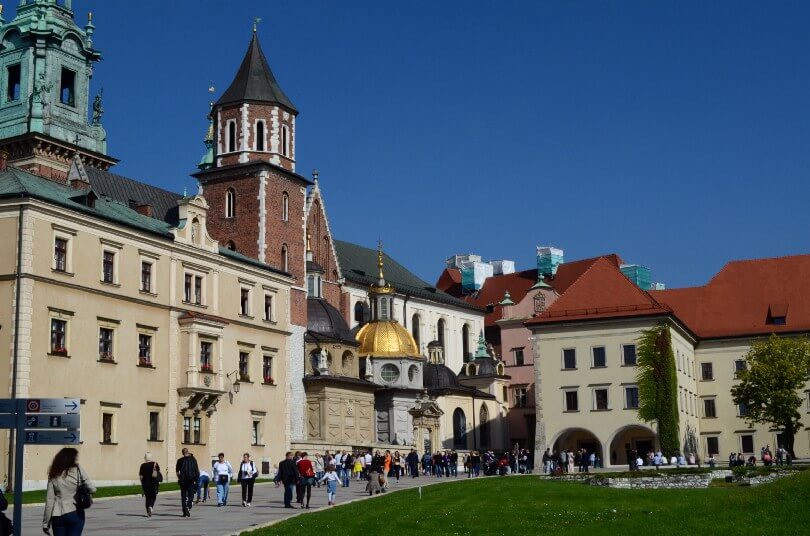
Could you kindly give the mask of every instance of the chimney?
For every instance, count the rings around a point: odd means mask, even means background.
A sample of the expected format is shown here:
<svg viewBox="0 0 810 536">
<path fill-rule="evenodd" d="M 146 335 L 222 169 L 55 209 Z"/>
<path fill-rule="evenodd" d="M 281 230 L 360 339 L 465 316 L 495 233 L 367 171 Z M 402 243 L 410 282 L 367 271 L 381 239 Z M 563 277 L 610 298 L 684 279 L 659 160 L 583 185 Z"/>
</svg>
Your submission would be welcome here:
<svg viewBox="0 0 810 536">
<path fill-rule="evenodd" d="M 5 171 L 7 168 L 7 163 L 9 155 L 8 151 L 4 150 L 0 150 L 0 172 Z"/>
<path fill-rule="evenodd" d="M 138 213 L 148 217 L 153 217 L 153 209 L 152 205 L 148 204 L 141 204 L 137 205 L 136 210 Z"/>
</svg>

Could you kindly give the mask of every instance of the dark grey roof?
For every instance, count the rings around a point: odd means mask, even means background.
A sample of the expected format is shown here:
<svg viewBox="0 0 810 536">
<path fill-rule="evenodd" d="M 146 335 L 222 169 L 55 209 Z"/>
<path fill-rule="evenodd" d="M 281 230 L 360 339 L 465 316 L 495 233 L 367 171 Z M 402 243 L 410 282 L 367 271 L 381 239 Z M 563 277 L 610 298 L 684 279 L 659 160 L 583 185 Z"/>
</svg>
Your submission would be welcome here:
<svg viewBox="0 0 810 536">
<path fill-rule="evenodd" d="M 384 254 L 384 273 L 386 281 L 392 285 L 400 293 L 419 298 L 438 302 L 478 312 L 484 312 L 482 308 L 475 306 L 448 294 L 427 283 L 390 257 Z M 376 249 L 369 249 L 346 241 L 335 240 L 334 244 L 340 265 L 342 274 L 346 280 L 364 286 L 376 283 L 378 279 L 378 254 Z"/>
<path fill-rule="evenodd" d="M 329 340 L 343 342 L 351 344 L 358 344 L 350 331 L 345 320 L 337 309 L 324 299 L 320 298 L 309 298 L 307 301 L 307 337 L 318 341 L 323 340 Z"/>
<path fill-rule="evenodd" d="M 256 33 L 254 32 L 246 54 L 232 83 L 215 104 L 220 105 L 249 101 L 272 103 L 282 105 L 294 113 L 298 112 L 290 100 L 284 93 L 275 78 L 261 49 Z"/>
<path fill-rule="evenodd" d="M 423 386 L 428 389 L 457 389 L 461 387 L 456 376 L 450 368 L 442 364 L 425 363 L 424 367 L 423 378 Z"/>
<path fill-rule="evenodd" d="M 97 193 L 128 205 L 133 202 L 137 204 L 152 205 L 154 217 L 175 226 L 178 224 L 178 200 L 182 199 L 182 195 L 173 192 L 113 173 L 95 168 L 86 166 L 85 170 L 90 181 L 92 189 Z"/>
<path fill-rule="evenodd" d="M 490 357 L 473 358 L 469 363 L 474 363 L 477 367 L 476 376 L 497 375 L 497 369 L 495 360 Z M 467 362 L 462 367 L 459 376 L 467 376 Z"/>
</svg>

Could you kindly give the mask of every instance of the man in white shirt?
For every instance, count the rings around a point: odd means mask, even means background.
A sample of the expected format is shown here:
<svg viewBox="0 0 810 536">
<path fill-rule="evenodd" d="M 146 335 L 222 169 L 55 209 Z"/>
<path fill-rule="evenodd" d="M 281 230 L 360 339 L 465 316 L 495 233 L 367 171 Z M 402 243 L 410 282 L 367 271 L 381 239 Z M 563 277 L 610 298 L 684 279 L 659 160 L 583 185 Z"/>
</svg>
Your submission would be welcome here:
<svg viewBox="0 0 810 536">
<path fill-rule="evenodd" d="M 364 478 L 365 478 L 369 471 L 371 467 L 372 461 L 372 454 L 370 450 L 364 455 L 363 460 L 363 468 Z"/>
</svg>

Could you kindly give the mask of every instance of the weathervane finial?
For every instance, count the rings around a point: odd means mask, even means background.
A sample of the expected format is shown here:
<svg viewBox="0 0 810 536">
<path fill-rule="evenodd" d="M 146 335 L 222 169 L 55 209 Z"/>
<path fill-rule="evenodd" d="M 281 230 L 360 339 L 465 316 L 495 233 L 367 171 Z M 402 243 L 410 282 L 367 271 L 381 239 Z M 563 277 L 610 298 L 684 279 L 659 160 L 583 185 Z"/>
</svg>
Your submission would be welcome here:
<svg viewBox="0 0 810 536">
<path fill-rule="evenodd" d="M 253 22 L 253 32 L 256 33 L 257 31 L 258 24 L 262 22 L 262 19 L 258 17 L 254 17 Z"/>
</svg>

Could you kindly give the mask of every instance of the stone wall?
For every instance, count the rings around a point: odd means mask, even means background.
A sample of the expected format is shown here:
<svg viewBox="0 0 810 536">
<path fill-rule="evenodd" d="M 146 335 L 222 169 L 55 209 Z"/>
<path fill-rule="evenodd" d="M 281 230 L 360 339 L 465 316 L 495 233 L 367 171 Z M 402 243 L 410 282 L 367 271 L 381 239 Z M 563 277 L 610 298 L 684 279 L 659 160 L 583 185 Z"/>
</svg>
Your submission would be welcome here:
<svg viewBox="0 0 810 536">
<path fill-rule="evenodd" d="M 624 489 L 682 489 L 707 488 L 712 478 L 710 474 L 685 474 L 681 475 L 676 475 L 660 477 L 616 478 L 609 478 L 595 477 L 587 481 L 588 485 L 603 486 Z"/>
</svg>

